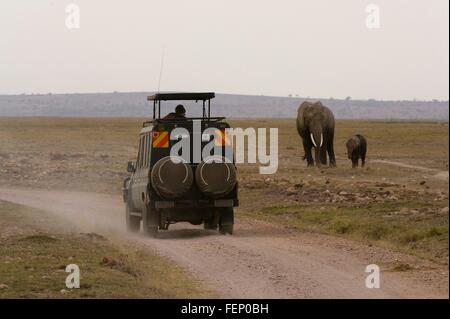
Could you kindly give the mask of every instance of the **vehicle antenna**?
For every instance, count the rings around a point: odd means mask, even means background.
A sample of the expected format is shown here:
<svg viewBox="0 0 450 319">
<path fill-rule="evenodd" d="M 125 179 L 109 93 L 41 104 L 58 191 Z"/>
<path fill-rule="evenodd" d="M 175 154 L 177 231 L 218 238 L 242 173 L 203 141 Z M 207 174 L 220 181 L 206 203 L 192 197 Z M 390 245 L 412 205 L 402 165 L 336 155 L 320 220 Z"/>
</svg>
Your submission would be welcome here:
<svg viewBox="0 0 450 319">
<path fill-rule="evenodd" d="M 162 77 L 164 63 L 165 53 L 165 46 L 163 46 L 161 61 L 160 68 L 159 78 L 158 83 L 158 87 L 157 91 L 159 94 L 160 90 L 160 86 Z"/>
</svg>

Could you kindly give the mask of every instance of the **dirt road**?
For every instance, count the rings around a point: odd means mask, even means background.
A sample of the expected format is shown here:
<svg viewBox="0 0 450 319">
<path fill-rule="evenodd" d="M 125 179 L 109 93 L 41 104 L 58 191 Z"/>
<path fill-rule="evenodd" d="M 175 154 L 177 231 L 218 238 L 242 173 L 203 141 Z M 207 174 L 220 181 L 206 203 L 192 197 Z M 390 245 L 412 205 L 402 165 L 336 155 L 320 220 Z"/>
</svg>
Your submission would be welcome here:
<svg viewBox="0 0 450 319">
<path fill-rule="evenodd" d="M 448 170 L 444 171 L 427 167 L 415 165 L 412 165 L 400 162 L 384 160 L 373 160 L 370 162 L 374 163 L 378 163 L 396 166 L 409 169 L 426 172 L 432 174 L 430 177 L 446 181 L 448 182 L 449 178 L 449 172 Z"/>
<path fill-rule="evenodd" d="M 383 249 L 360 244 L 334 237 L 296 231 L 253 220 L 240 219 L 238 210 L 234 236 L 221 236 L 214 232 L 206 232 L 199 226 L 194 227 L 186 224 L 173 225 L 169 231 L 161 233 L 160 238 L 152 239 L 127 234 L 124 230 L 123 204 L 119 196 L 105 195 L 92 193 L 47 191 L 0 188 L 0 199 L 37 208 L 51 212 L 67 219 L 68 223 L 76 225 L 83 231 L 92 231 L 117 238 L 135 241 L 140 245 L 145 245 L 163 255 L 168 257 L 191 272 L 199 279 L 218 292 L 222 297 L 237 298 L 448 298 L 448 270 L 443 266 L 396 253 Z M 365 287 L 366 276 L 365 269 L 368 264 L 378 264 L 381 269 L 381 289 L 369 289 Z M 413 266 L 413 271 L 402 272 L 392 271 L 397 263 L 406 263 Z"/>
</svg>

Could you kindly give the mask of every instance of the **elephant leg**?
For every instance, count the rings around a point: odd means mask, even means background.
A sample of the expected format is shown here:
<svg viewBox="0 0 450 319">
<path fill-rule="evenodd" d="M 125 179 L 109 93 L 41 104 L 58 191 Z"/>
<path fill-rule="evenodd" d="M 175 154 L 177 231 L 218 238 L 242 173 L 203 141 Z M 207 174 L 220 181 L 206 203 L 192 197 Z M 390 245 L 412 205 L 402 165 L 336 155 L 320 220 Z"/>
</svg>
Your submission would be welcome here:
<svg viewBox="0 0 450 319">
<path fill-rule="evenodd" d="M 333 139 L 333 135 L 331 135 L 330 139 L 327 144 L 327 149 L 329 158 L 330 166 L 331 167 L 336 167 L 336 161 L 334 152 Z"/>
<path fill-rule="evenodd" d="M 367 148 L 367 144 L 364 138 L 361 149 L 361 153 L 362 167 L 366 166 L 365 165 L 366 156 Z"/>
<path fill-rule="evenodd" d="M 304 138 L 303 140 L 303 145 L 304 149 L 305 157 L 307 161 L 307 165 L 310 166 L 314 166 L 314 160 L 313 160 L 311 148 L 312 148 L 309 144 Z"/>
<path fill-rule="evenodd" d="M 327 151 L 325 147 L 321 148 L 320 152 L 321 160 L 322 165 L 327 165 Z"/>
<path fill-rule="evenodd" d="M 314 149 L 315 153 L 315 162 L 317 167 L 320 167 L 322 165 L 321 154 L 321 150 L 319 148 L 315 147 Z"/>
<path fill-rule="evenodd" d="M 352 168 L 357 168 L 358 166 L 358 159 L 353 159 L 352 162 Z"/>
<path fill-rule="evenodd" d="M 365 166 L 365 162 L 366 154 L 364 153 L 362 154 L 361 155 L 361 160 L 362 164 L 361 164 L 363 168 Z"/>
</svg>

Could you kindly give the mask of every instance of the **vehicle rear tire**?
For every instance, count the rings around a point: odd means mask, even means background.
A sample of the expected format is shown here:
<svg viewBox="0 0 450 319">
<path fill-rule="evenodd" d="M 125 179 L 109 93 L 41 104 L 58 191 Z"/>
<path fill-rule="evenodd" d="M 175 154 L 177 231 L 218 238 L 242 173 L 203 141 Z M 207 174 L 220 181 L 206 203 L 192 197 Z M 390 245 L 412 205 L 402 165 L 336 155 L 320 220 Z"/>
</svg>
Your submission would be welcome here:
<svg viewBox="0 0 450 319">
<path fill-rule="evenodd" d="M 220 210 L 219 233 L 224 234 L 228 234 L 232 235 L 233 234 L 234 218 L 234 212 L 233 207 L 228 207 L 220 209 Z"/>
<path fill-rule="evenodd" d="M 208 221 L 205 221 L 203 225 L 204 229 L 207 230 L 217 230 L 217 224 L 212 223 Z"/>
<path fill-rule="evenodd" d="M 206 218 L 203 223 L 203 226 L 205 230 L 213 230 L 217 231 L 220 215 L 220 211 L 216 208 L 210 208 L 212 209 L 207 208 L 204 215 L 205 215 L 205 219 Z"/>
<path fill-rule="evenodd" d="M 126 207 L 126 214 L 125 212 L 126 218 L 126 226 L 128 231 L 134 233 L 135 233 L 139 232 L 140 228 L 140 224 L 141 218 L 131 215 L 131 213 L 130 206 L 128 202 L 125 203 Z"/>
<path fill-rule="evenodd" d="M 159 212 L 154 208 L 147 204 L 143 206 L 142 212 L 143 230 L 145 234 L 149 236 L 154 238 L 157 237 L 159 225 Z"/>
</svg>

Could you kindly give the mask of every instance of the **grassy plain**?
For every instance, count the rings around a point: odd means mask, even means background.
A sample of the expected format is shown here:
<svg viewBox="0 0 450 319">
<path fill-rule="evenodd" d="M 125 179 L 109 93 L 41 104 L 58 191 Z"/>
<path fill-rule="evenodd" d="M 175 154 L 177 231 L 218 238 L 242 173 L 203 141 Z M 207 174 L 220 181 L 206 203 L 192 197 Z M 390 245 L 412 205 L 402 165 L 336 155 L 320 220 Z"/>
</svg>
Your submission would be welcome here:
<svg viewBox="0 0 450 319">
<path fill-rule="evenodd" d="M 279 131 L 279 165 L 277 173 L 272 175 L 258 175 L 258 164 L 238 166 L 241 206 L 237 211 L 237 216 L 259 219 L 302 230 L 325 233 L 392 248 L 448 264 L 448 146 L 449 138 L 448 123 L 428 122 L 395 122 L 337 121 L 335 143 L 338 168 L 307 168 L 303 159 L 303 149 L 295 128 L 295 120 L 243 120 L 235 119 L 230 121 L 233 127 L 277 127 Z M 0 184 L 15 187 L 76 190 L 120 194 L 122 180 L 126 175 L 126 162 L 135 158 L 137 144 L 137 136 L 143 120 L 137 119 L 1 118 L 0 123 Z M 354 133 L 364 134 L 368 141 L 368 165 L 364 168 L 353 169 L 346 155 L 345 142 Z"/>
<path fill-rule="evenodd" d="M 212 295 L 209 291 L 195 282 L 191 276 L 168 260 L 153 253 L 146 247 L 140 247 L 134 243 L 106 238 L 95 233 L 81 233 L 61 219 L 42 211 L 22 206 L 0 201 L 0 298 L 204 298 Z M 70 274 L 65 271 L 68 264 L 77 264 L 80 270 L 80 289 L 68 289 L 65 284 L 66 277 Z"/>
</svg>

